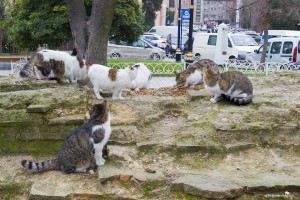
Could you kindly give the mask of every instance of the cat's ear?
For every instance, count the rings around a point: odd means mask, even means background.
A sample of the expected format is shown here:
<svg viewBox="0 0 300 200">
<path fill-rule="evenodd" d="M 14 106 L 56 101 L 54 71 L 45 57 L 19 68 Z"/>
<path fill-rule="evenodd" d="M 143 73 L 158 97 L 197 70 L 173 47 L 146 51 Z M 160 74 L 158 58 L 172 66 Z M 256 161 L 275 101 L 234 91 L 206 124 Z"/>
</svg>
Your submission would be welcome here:
<svg viewBox="0 0 300 200">
<path fill-rule="evenodd" d="M 93 105 L 92 107 L 88 107 L 88 109 L 90 117 L 91 119 L 93 116 L 93 115 L 95 112 L 97 108 L 97 105 Z"/>
<path fill-rule="evenodd" d="M 135 64 L 133 67 L 138 69 L 140 66 L 139 64 Z"/>
<path fill-rule="evenodd" d="M 175 70 L 174 72 L 176 76 L 179 72 Z"/>
<path fill-rule="evenodd" d="M 104 100 L 102 104 L 105 111 L 106 111 L 108 107 L 108 103 L 107 100 Z"/>
</svg>

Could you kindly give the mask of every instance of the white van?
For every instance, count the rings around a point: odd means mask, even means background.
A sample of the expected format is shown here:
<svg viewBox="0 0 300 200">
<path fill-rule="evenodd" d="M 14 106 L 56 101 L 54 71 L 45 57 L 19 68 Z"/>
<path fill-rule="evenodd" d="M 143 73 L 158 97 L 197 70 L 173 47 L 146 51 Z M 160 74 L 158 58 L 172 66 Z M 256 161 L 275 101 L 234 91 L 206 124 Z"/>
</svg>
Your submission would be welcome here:
<svg viewBox="0 0 300 200">
<path fill-rule="evenodd" d="M 300 62 L 300 37 L 281 37 L 277 38 L 273 38 L 268 40 L 268 45 L 267 50 L 266 61 L 269 62 L 278 62 L 283 63 L 296 62 Z M 247 55 L 246 60 L 251 61 L 260 61 L 263 49 L 263 45 L 260 47 L 252 53 Z"/>
<path fill-rule="evenodd" d="M 253 51 L 259 47 L 254 39 L 250 36 L 243 34 L 228 34 L 228 49 L 227 56 L 228 54 L 228 59 L 234 59 L 245 60 L 246 58 L 246 54 L 253 52 Z M 213 59 L 215 55 L 217 38 L 217 33 L 199 33 L 194 36 L 193 47 L 193 56 L 203 58 L 208 58 Z"/>
<path fill-rule="evenodd" d="M 167 38 L 167 37 L 169 34 L 174 35 L 178 35 L 178 26 L 154 26 L 147 32 L 151 33 L 154 33 L 159 35 L 163 37 L 163 38 Z"/>
</svg>

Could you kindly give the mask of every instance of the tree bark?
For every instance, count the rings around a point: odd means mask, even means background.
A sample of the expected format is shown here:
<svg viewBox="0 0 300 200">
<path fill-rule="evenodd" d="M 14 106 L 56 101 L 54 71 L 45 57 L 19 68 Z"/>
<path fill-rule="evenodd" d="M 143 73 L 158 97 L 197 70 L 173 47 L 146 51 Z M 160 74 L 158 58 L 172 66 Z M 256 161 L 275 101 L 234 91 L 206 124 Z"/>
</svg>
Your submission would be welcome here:
<svg viewBox="0 0 300 200">
<path fill-rule="evenodd" d="M 263 32 L 264 30 L 264 37 L 263 50 L 261 58 L 261 61 L 259 62 L 264 63 L 265 63 L 266 59 L 267 50 L 268 42 L 268 26 L 267 23 L 264 27 Z"/>
<path fill-rule="evenodd" d="M 115 6 L 117 0 L 92 0 L 92 9 L 90 19 L 88 19 L 85 8 L 84 0 L 79 0 L 75 1 L 71 0 L 65 0 L 66 4 L 67 4 L 70 21 L 70 24 L 73 38 L 78 55 L 82 56 L 86 60 L 86 64 L 90 65 L 96 63 L 106 65 L 107 63 L 107 49 L 108 39 L 112 22 L 114 11 Z"/>
<path fill-rule="evenodd" d="M 116 4 L 116 0 L 109 0 L 111 1 L 103 0 L 93 0 L 92 4 L 92 8 L 90 20 L 88 22 L 88 33 L 89 35 L 88 46 L 86 54 L 86 61 L 88 65 L 95 63 L 105 65 L 107 64 L 107 48 L 109 37 L 114 11 L 114 10 Z"/>
<path fill-rule="evenodd" d="M 88 37 L 87 26 L 88 17 L 87 16 L 84 3 L 84 0 L 75 0 L 77 1 L 71 0 L 65 0 L 68 10 L 69 17 L 73 40 L 77 51 L 77 55 L 82 56 L 80 57 L 85 58 L 85 53 L 86 55 Z"/>
</svg>

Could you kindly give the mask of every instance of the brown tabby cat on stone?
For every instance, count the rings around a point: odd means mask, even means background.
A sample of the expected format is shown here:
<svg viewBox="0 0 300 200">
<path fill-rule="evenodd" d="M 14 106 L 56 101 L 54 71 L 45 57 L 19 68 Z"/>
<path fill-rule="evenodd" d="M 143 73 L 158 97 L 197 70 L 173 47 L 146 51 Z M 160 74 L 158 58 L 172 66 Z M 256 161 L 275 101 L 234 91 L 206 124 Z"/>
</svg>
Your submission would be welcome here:
<svg viewBox="0 0 300 200">
<path fill-rule="evenodd" d="M 90 114 L 91 118 L 89 119 L 88 123 L 81 126 L 77 129 L 70 135 L 67 137 L 62 146 L 59 154 L 57 158 L 39 163 L 35 163 L 31 161 L 26 160 L 22 160 L 21 163 L 23 167 L 34 171 L 59 170 L 65 173 L 84 172 L 88 172 L 93 173 L 92 169 L 95 159 L 98 166 L 104 165 L 105 161 L 102 156 L 103 154 L 108 153 L 105 147 L 111 132 L 110 123 L 110 115 L 108 109 L 107 101 L 105 100 L 102 104 L 98 104 L 94 106 Z"/>
<path fill-rule="evenodd" d="M 236 105 L 246 105 L 252 102 L 253 94 L 253 87 L 251 82 L 249 78 L 242 73 L 237 71 L 228 71 L 220 74 L 219 70 L 216 64 L 210 65 L 208 61 L 203 61 L 203 78 L 206 89 L 216 95 L 209 100 L 214 103 L 220 100 L 220 96 L 232 103 Z"/>
</svg>

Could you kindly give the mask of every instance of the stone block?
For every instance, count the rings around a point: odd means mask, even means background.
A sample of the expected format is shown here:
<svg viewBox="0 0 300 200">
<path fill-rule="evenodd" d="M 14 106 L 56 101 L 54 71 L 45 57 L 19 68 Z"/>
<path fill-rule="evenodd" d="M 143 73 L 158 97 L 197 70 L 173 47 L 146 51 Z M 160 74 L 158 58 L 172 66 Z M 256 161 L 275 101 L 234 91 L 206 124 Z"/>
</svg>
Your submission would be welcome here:
<svg viewBox="0 0 300 200">
<path fill-rule="evenodd" d="M 49 110 L 49 106 L 47 105 L 32 105 L 28 106 L 26 110 L 28 111 L 26 112 L 33 113 L 45 113 Z"/>
<path fill-rule="evenodd" d="M 194 100 L 202 99 L 206 98 L 209 99 L 209 97 L 213 95 L 213 94 L 209 92 L 206 90 L 187 90 L 186 92 L 186 96 L 189 100 L 193 101 Z"/>
</svg>

